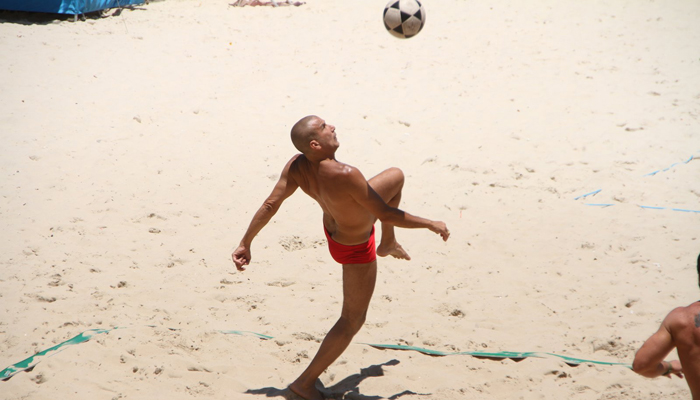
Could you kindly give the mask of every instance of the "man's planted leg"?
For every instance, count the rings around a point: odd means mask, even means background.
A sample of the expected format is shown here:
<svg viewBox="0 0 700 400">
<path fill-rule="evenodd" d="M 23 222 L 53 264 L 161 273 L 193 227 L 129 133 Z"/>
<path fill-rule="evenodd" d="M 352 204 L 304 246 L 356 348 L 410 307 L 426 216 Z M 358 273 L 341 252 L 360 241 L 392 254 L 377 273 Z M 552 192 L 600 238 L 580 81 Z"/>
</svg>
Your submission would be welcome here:
<svg viewBox="0 0 700 400">
<path fill-rule="evenodd" d="M 324 397 L 315 387 L 315 383 L 321 373 L 339 357 L 348 346 L 355 335 L 361 328 L 366 318 L 367 311 L 375 286 L 377 271 L 377 263 L 374 261 L 367 264 L 349 264 L 343 265 L 343 306 L 340 318 L 325 337 L 316 355 L 307 368 L 289 387 L 293 392 L 308 400 L 320 400 Z"/>
</svg>

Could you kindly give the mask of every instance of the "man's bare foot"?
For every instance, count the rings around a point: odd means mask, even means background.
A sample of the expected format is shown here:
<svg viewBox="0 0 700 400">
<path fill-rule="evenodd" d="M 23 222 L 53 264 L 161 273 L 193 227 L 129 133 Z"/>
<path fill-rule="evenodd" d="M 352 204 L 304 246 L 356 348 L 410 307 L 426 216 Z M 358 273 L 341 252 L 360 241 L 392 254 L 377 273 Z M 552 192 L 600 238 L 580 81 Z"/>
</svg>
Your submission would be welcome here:
<svg viewBox="0 0 700 400">
<path fill-rule="evenodd" d="M 385 257 L 390 255 L 395 258 L 409 260 L 411 259 L 407 252 L 403 248 L 398 242 L 394 241 L 393 243 L 388 245 L 382 244 L 379 245 L 376 252 L 379 257 Z"/>
<path fill-rule="evenodd" d="M 289 398 L 289 400 L 325 400 L 325 398 L 314 386 L 310 389 L 303 389 L 296 386 L 293 382 L 288 388 L 292 395 Z"/>
</svg>

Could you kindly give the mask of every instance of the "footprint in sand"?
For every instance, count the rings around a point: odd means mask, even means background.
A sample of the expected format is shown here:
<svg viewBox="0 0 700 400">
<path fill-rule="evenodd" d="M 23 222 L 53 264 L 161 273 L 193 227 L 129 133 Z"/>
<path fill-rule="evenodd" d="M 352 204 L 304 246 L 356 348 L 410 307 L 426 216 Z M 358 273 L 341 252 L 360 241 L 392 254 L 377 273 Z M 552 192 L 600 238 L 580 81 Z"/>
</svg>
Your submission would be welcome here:
<svg viewBox="0 0 700 400">
<path fill-rule="evenodd" d="M 325 245 L 325 240 L 320 240 L 304 239 L 298 236 L 288 236 L 280 238 L 279 244 L 286 250 L 291 252 L 308 248 L 316 248 Z"/>
<path fill-rule="evenodd" d="M 127 287 L 128 283 L 125 281 L 121 281 L 116 285 L 110 285 L 111 288 L 122 288 Z"/>
<path fill-rule="evenodd" d="M 35 376 L 31 378 L 30 379 L 37 384 L 42 384 L 47 381 L 46 377 L 42 374 L 40 373 Z"/>
<path fill-rule="evenodd" d="M 46 297 L 42 295 L 36 294 L 27 294 L 27 296 L 32 298 L 38 301 L 43 302 L 52 303 L 56 301 L 57 300 L 56 297 L 50 296 L 52 297 Z"/>
<path fill-rule="evenodd" d="M 614 357 L 623 358 L 633 355 L 636 351 L 638 347 L 627 343 L 628 344 L 623 343 L 621 337 L 614 337 L 609 339 L 603 339 L 597 338 L 591 340 L 594 352 L 603 351 Z"/>
<path fill-rule="evenodd" d="M 287 281 L 281 280 L 283 281 L 277 281 L 267 282 L 266 284 L 267 286 L 282 287 L 287 287 L 295 284 L 295 282 Z"/>
<path fill-rule="evenodd" d="M 311 341 L 320 342 L 320 340 L 316 337 L 311 334 L 304 332 L 297 332 L 292 334 L 292 336 L 296 339 L 307 341 Z"/>
<path fill-rule="evenodd" d="M 460 309 L 443 303 L 438 307 L 433 310 L 437 313 L 449 317 L 465 318 L 466 314 Z"/>
<path fill-rule="evenodd" d="M 51 286 L 56 287 L 63 284 L 61 280 L 61 275 L 59 274 L 55 274 L 51 276 L 52 280 L 48 283 L 48 286 Z"/>
</svg>

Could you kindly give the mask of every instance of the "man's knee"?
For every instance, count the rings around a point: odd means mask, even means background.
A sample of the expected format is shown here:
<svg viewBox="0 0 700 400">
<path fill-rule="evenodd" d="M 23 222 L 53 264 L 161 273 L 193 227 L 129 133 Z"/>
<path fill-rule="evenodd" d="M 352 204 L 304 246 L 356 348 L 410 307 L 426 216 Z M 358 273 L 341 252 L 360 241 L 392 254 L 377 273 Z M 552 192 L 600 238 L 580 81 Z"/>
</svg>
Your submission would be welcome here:
<svg viewBox="0 0 700 400">
<path fill-rule="evenodd" d="M 396 167 L 391 167 L 384 171 L 393 183 L 398 183 L 402 187 L 405 180 L 405 177 L 403 172 L 400 168 Z"/>
<path fill-rule="evenodd" d="M 363 326 L 365 322 L 365 318 L 362 318 L 362 319 L 351 322 L 351 331 L 353 335 L 357 334 L 361 329 Z"/>
<path fill-rule="evenodd" d="M 387 169 L 386 172 L 387 173 L 391 174 L 391 176 L 396 178 L 402 180 L 404 179 L 404 175 L 402 170 L 400 168 L 396 167 L 391 167 Z"/>
<path fill-rule="evenodd" d="M 348 316 L 344 315 L 340 318 L 343 319 L 345 323 L 349 333 L 354 336 L 358 332 L 360 331 L 366 320 L 366 313 L 356 316 Z"/>
</svg>

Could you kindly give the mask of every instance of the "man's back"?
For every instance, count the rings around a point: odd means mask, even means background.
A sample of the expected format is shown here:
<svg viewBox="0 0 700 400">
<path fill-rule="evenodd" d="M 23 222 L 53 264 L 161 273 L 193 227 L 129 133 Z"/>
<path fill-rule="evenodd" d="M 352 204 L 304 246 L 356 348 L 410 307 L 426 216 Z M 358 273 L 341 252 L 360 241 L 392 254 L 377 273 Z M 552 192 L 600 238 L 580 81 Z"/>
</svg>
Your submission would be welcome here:
<svg viewBox="0 0 700 400">
<path fill-rule="evenodd" d="M 700 399 L 700 302 L 696 302 L 686 307 L 680 307 L 673 310 L 668 317 L 668 328 L 670 333 L 677 348 L 678 355 L 683 369 L 683 373 L 689 386 L 694 399 Z"/>
</svg>

